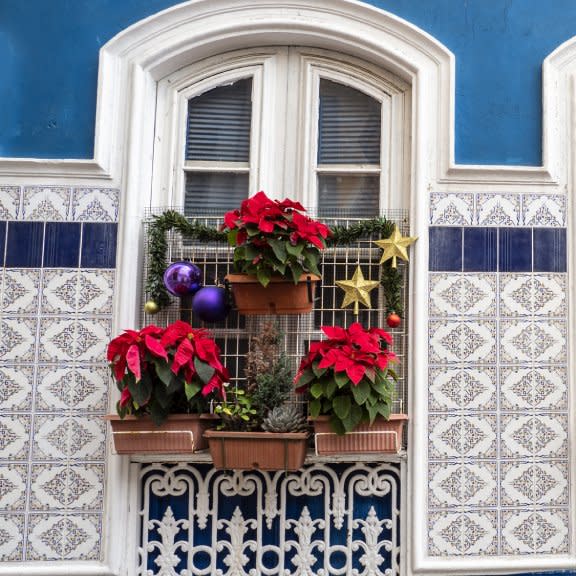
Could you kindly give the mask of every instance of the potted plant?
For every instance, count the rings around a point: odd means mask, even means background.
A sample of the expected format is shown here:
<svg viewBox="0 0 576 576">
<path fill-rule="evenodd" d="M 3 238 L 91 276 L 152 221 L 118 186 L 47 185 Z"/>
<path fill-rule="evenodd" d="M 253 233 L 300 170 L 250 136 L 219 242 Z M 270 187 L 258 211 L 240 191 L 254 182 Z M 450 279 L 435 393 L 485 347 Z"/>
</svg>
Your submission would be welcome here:
<svg viewBox="0 0 576 576">
<path fill-rule="evenodd" d="M 212 425 L 214 417 L 207 414 L 210 400 L 214 398 L 221 399 L 224 382 L 228 380 L 228 374 L 220 359 L 220 350 L 206 330 L 194 328 L 185 322 L 179 320 L 165 328 L 150 325 L 138 330 L 128 330 L 113 339 L 108 345 L 107 356 L 114 379 L 120 392 L 120 398 L 116 405 L 118 416 L 109 416 L 116 451 L 121 454 L 140 453 L 184 453 L 204 449 L 206 445 L 202 433 L 207 426 Z"/>
<path fill-rule="evenodd" d="M 318 266 L 320 253 L 326 246 L 326 238 L 332 233 L 327 226 L 307 216 L 301 204 L 288 199 L 282 201 L 272 200 L 261 191 L 255 195 L 243 201 L 240 208 L 226 213 L 224 217 L 223 229 L 227 234 L 229 244 L 234 247 L 234 266 L 236 273 L 227 275 L 226 279 L 231 284 L 236 306 L 241 313 L 249 315 L 260 314 L 299 314 L 311 311 L 315 283 L 321 278 Z M 287 281 L 293 285 L 290 291 L 287 285 Z"/>
<path fill-rule="evenodd" d="M 321 327 L 327 339 L 311 343 L 308 353 L 301 361 L 295 381 L 298 392 L 307 392 L 309 400 L 309 413 L 314 422 L 316 451 L 325 454 L 362 451 L 379 452 L 396 452 L 400 450 L 403 424 L 407 418 L 403 414 L 392 415 L 391 410 L 394 398 L 397 376 L 391 366 L 398 360 L 390 348 L 392 337 L 385 330 L 375 327 L 366 329 L 359 323 L 354 323 L 347 329 L 335 326 Z"/>
<path fill-rule="evenodd" d="M 204 434 L 208 441 L 215 468 L 278 470 L 296 470 L 302 467 L 307 451 L 308 427 L 306 419 L 298 405 L 288 401 L 292 390 L 293 375 L 286 356 L 278 351 L 280 343 L 278 329 L 274 323 L 268 322 L 263 327 L 260 334 L 252 338 L 249 352 L 246 356 L 245 379 L 244 385 L 226 391 L 226 398 L 217 405 L 215 411 L 221 418 L 221 423 L 216 430 L 207 430 Z"/>
</svg>

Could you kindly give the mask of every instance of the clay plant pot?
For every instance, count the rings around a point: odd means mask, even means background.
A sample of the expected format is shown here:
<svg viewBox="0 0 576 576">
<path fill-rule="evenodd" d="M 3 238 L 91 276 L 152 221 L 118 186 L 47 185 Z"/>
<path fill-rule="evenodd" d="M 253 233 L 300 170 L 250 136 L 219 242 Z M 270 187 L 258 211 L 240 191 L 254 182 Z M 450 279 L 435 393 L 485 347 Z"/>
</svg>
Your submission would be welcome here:
<svg viewBox="0 0 576 576">
<path fill-rule="evenodd" d="M 290 279 L 279 277 L 272 277 L 269 284 L 264 288 L 254 276 L 242 274 L 229 274 L 224 278 L 230 285 L 238 313 L 246 315 L 254 315 L 267 314 L 271 315 L 302 314 L 310 312 L 313 307 L 313 301 L 317 282 L 321 279 L 318 275 L 311 274 L 301 274 L 298 284 L 294 284 Z"/>
<path fill-rule="evenodd" d="M 371 453 L 375 452 L 386 453 L 399 453 L 402 446 L 403 427 L 409 416 L 402 414 L 391 414 L 389 421 L 378 417 L 373 424 L 363 423 L 352 431 L 343 435 L 338 435 L 332 430 L 329 420 L 330 416 L 322 416 L 312 419 L 314 427 L 314 439 L 316 455 L 331 455 L 347 453 Z"/>
<path fill-rule="evenodd" d="M 218 469 L 242 469 L 279 470 L 296 471 L 302 467 L 306 458 L 308 433 L 304 432 L 282 433 L 258 432 L 243 432 L 208 430 L 203 434 L 208 440 L 214 467 Z"/>
<path fill-rule="evenodd" d="M 207 443 L 203 436 L 204 432 L 219 420 L 216 416 L 209 414 L 171 414 L 162 425 L 158 426 L 147 416 L 138 417 L 127 416 L 123 419 L 115 415 L 104 416 L 110 422 L 115 451 L 119 454 L 183 454 L 196 452 L 207 448 Z"/>
</svg>

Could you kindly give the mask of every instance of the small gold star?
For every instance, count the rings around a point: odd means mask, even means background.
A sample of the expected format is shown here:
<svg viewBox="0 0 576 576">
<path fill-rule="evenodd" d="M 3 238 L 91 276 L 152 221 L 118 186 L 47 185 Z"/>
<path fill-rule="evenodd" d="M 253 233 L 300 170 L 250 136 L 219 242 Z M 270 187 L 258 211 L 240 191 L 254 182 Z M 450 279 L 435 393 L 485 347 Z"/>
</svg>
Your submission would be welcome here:
<svg viewBox="0 0 576 576">
<path fill-rule="evenodd" d="M 344 290 L 345 296 L 341 308 L 346 308 L 350 303 L 354 303 L 354 314 L 359 315 L 359 302 L 360 302 L 370 309 L 371 304 L 370 301 L 369 292 L 380 284 L 379 281 L 375 281 L 365 280 L 360 266 L 358 266 L 351 280 L 336 281 L 336 285 Z"/>
<path fill-rule="evenodd" d="M 373 242 L 378 246 L 384 250 L 379 264 L 381 264 L 392 258 L 392 267 L 397 268 L 397 258 L 400 258 L 408 262 L 409 259 L 407 251 L 407 247 L 415 242 L 418 237 L 402 237 L 402 236 L 396 225 L 391 235 L 388 239 L 383 239 Z"/>
</svg>

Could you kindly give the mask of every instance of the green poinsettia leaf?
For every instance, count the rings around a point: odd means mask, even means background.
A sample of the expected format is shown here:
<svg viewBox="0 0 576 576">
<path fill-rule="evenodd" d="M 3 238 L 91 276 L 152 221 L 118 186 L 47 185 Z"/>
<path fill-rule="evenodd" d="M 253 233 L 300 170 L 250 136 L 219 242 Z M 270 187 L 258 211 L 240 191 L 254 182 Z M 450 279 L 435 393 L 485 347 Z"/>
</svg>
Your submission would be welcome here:
<svg viewBox="0 0 576 576">
<path fill-rule="evenodd" d="M 309 402 L 309 412 L 311 417 L 315 418 L 319 416 L 321 412 L 322 403 L 320 400 L 314 399 Z"/>
<path fill-rule="evenodd" d="M 301 265 L 296 262 L 290 262 L 289 266 L 291 271 L 292 277 L 294 284 L 298 283 L 300 279 L 300 276 L 303 274 L 304 270 Z"/>
<path fill-rule="evenodd" d="M 269 271 L 265 269 L 258 269 L 256 275 L 258 280 L 261 285 L 265 287 L 269 284 L 271 277 L 271 275 Z"/>
<path fill-rule="evenodd" d="M 341 371 L 343 372 L 336 372 L 334 373 L 334 377 L 335 383 L 340 389 L 346 386 L 350 381 L 350 380 L 345 371 Z"/>
<path fill-rule="evenodd" d="M 318 366 L 318 362 L 316 362 L 312 364 L 312 370 L 314 374 L 317 378 L 321 378 L 327 370 L 327 368 L 319 368 Z"/>
<path fill-rule="evenodd" d="M 153 384 L 150 376 L 147 372 L 143 372 L 141 379 L 137 382 L 134 380 L 128 383 L 128 387 L 134 402 L 141 406 L 147 404 L 151 396 Z"/>
<path fill-rule="evenodd" d="M 173 395 L 179 392 L 182 388 L 183 384 L 183 380 L 179 377 L 172 373 L 172 377 L 168 386 L 167 389 L 168 394 Z"/>
<path fill-rule="evenodd" d="M 200 379 L 204 384 L 208 383 L 213 376 L 215 372 L 215 368 L 211 366 L 197 357 L 194 357 L 194 366 L 197 374 Z"/>
<path fill-rule="evenodd" d="M 153 360 L 156 372 L 156 373 L 159 378 L 167 387 L 170 385 L 173 375 L 173 373 L 168 363 L 162 359 L 156 359 L 158 360 Z"/>
<path fill-rule="evenodd" d="M 344 424 L 336 415 L 332 415 L 330 422 L 331 427 L 334 432 L 339 435 L 343 435 L 346 431 Z"/>
<path fill-rule="evenodd" d="M 377 416 L 379 414 L 377 405 L 367 404 L 366 407 L 368 413 L 369 419 L 369 423 L 372 424 Z"/>
<path fill-rule="evenodd" d="M 287 244 L 286 245 L 286 250 L 291 256 L 298 257 L 301 255 L 304 248 L 304 244 L 303 243 L 299 243 L 295 245 L 289 243 Z"/>
<path fill-rule="evenodd" d="M 313 371 L 314 370 L 308 369 L 301 373 L 301 374 L 297 381 L 296 386 L 299 388 L 308 384 L 317 377 L 316 376 Z"/>
<path fill-rule="evenodd" d="M 332 407 L 336 416 L 340 419 L 343 420 L 347 418 L 350 412 L 352 403 L 349 396 L 336 396 L 332 401 Z"/>
<path fill-rule="evenodd" d="M 325 389 L 325 394 L 327 398 L 331 398 L 337 390 L 337 386 L 336 381 L 332 378 L 326 382 Z"/>
<path fill-rule="evenodd" d="M 200 392 L 201 388 L 201 386 L 194 382 L 190 383 L 185 383 L 185 384 L 184 388 L 187 400 L 189 401 L 193 398 Z"/>
<path fill-rule="evenodd" d="M 317 381 L 315 381 L 310 388 L 310 394 L 313 398 L 317 399 L 323 396 L 324 394 L 324 386 L 321 382 Z"/>
<path fill-rule="evenodd" d="M 149 406 L 150 410 L 150 416 L 155 425 L 160 426 L 166 419 L 168 415 L 168 410 L 162 406 L 159 402 L 151 401 Z"/>
<path fill-rule="evenodd" d="M 168 409 L 172 399 L 168 391 L 168 387 L 161 383 L 157 383 L 154 388 L 154 398 L 163 409 Z"/>
<path fill-rule="evenodd" d="M 377 406 L 378 413 L 382 416 L 387 420 L 390 418 L 391 410 L 391 405 L 387 403 L 382 403 Z"/>
<path fill-rule="evenodd" d="M 288 255 L 287 253 L 286 244 L 284 240 L 275 239 L 273 238 L 269 238 L 268 243 L 272 249 L 275 256 L 280 262 L 285 263 L 287 259 Z"/>
<path fill-rule="evenodd" d="M 369 397 L 371 393 L 371 385 L 364 379 L 359 382 L 359 384 L 351 387 L 355 403 L 358 405 L 364 405 Z"/>
</svg>

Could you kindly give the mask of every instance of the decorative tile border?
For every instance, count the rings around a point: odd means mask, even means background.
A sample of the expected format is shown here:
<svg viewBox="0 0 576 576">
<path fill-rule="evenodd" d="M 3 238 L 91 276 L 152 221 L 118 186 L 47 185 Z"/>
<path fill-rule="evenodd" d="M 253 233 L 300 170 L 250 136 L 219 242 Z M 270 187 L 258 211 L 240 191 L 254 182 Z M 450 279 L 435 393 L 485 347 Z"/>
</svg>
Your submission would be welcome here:
<svg viewBox="0 0 576 576">
<path fill-rule="evenodd" d="M 557 194 L 512 194 L 490 193 L 432 193 L 430 197 L 430 224 L 434 226 L 465 226 L 470 225 L 489 226 L 565 227 L 567 222 L 567 196 Z"/>
</svg>

